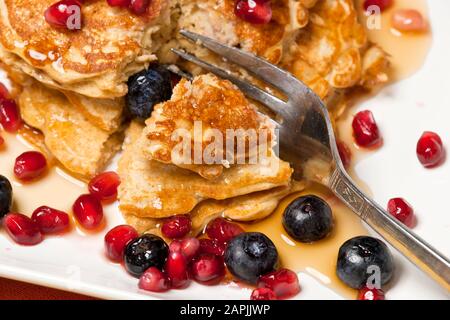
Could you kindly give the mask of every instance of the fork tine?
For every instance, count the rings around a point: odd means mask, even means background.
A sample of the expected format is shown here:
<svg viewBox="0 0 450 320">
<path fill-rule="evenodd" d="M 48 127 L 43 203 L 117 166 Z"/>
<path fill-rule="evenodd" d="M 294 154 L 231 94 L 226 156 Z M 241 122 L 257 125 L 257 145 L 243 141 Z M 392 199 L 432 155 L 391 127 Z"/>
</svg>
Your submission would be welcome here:
<svg viewBox="0 0 450 320">
<path fill-rule="evenodd" d="M 299 81 L 291 74 L 257 56 L 239 49 L 224 45 L 210 38 L 185 30 L 181 30 L 180 33 L 185 37 L 200 44 L 230 61 L 242 67 L 263 80 L 285 93 L 290 94 L 298 92 Z"/>
<path fill-rule="evenodd" d="M 260 102 L 266 106 L 272 111 L 282 116 L 286 116 L 287 104 L 282 100 L 251 84 L 233 75 L 229 71 L 219 68 L 219 67 L 204 61 L 200 59 L 193 55 L 178 49 L 172 49 L 173 52 L 181 57 L 186 60 L 198 65 L 203 68 L 219 76 L 220 77 L 228 80 L 235 84 L 241 91 L 249 97 L 255 100 Z"/>
</svg>

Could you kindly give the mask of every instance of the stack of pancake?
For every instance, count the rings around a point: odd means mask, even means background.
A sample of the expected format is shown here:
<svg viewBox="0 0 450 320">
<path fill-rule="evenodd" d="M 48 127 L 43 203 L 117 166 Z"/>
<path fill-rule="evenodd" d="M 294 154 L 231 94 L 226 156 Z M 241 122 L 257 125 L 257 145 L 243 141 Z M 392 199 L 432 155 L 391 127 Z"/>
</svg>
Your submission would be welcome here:
<svg viewBox="0 0 450 320">
<path fill-rule="evenodd" d="M 90 1 L 83 4 L 82 13 L 84 22 L 81 30 L 71 31 L 52 27 L 45 21 L 44 12 L 55 0 L 2 0 L 0 4 L 0 58 L 11 79 L 22 88 L 19 100 L 19 104 L 24 121 L 30 126 L 42 131 L 48 157 L 54 157 L 61 165 L 72 173 L 83 178 L 89 178 L 103 170 L 106 163 L 121 147 L 123 132 L 123 114 L 127 89 L 127 81 L 130 76 L 144 69 L 157 58 L 154 54 L 163 41 L 159 39 L 165 35 L 163 26 L 169 23 L 169 3 L 165 1 L 153 0 L 147 13 L 142 16 L 134 16 L 126 10 L 110 7 L 105 0 Z"/>
<path fill-rule="evenodd" d="M 193 82 L 183 79 L 175 88 L 171 99 L 156 106 L 144 129 L 142 125 L 134 122 L 128 131 L 123 155 L 119 163 L 119 171 L 122 181 L 119 191 L 120 209 L 135 226 L 140 221 L 139 230 L 144 230 L 157 224 L 159 219 L 181 214 L 189 214 L 193 217 L 194 232 L 201 230 L 205 223 L 219 215 L 224 215 L 231 219 L 245 221 L 264 218 L 274 210 L 279 200 L 294 190 L 298 190 L 302 187 L 297 183 L 291 183 L 292 170 L 289 164 L 279 159 L 272 150 L 274 133 L 268 117 L 258 113 L 256 109 L 235 86 L 210 74 L 194 77 Z M 195 162 L 195 145 L 199 146 L 200 161 Z M 204 155 L 213 154 L 218 161 L 209 162 Z M 239 138 L 235 130 L 244 129 L 249 135 L 244 134 Z M 182 130 L 186 133 L 182 139 L 176 130 Z M 253 132 L 255 137 L 263 136 L 265 138 L 247 139 Z M 202 125 L 200 130 L 194 126 L 196 121 Z M 219 144 L 215 145 L 217 135 L 221 139 Z M 209 134 L 214 130 L 221 135 Z M 225 141 L 235 141 L 231 146 Z M 239 142 L 244 147 L 239 150 Z M 212 146 L 208 154 L 208 146 Z"/>
<path fill-rule="evenodd" d="M 145 124 L 140 120 L 127 121 L 124 115 L 128 78 L 153 63 L 176 63 L 197 77 L 203 71 L 175 58 L 169 48 L 181 48 L 194 53 L 203 59 L 220 64 L 227 64 L 208 51 L 180 37 L 178 30 L 186 29 L 214 38 L 224 43 L 255 53 L 288 70 L 308 85 L 326 102 L 334 117 L 339 116 L 346 104 L 346 94 L 357 88 L 370 89 L 387 80 L 388 61 L 383 50 L 368 42 L 364 27 L 357 20 L 357 14 L 352 0 L 272 0 L 273 17 L 270 23 L 263 25 L 252 24 L 239 19 L 234 14 L 234 0 L 151 0 L 147 14 L 137 16 L 122 8 L 110 7 L 105 0 L 87 0 L 82 5 L 83 25 L 77 32 L 57 29 L 46 23 L 43 12 L 56 0 L 0 0 L 0 59 L 11 80 L 20 87 L 19 105 L 25 122 L 42 133 L 42 141 L 34 141 L 47 155 L 76 176 L 87 179 L 102 171 L 113 155 L 121 149 L 125 132 L 124 151 L 119 164 L 119 171 L 122 181 L 119 194 L 120 208 L 129 222 L 143 231 L 156 227 L 159 219 L 178 214 L 192 214 L 194 230 L 200 230 L 208 219 L 221 214 L 233 219 L 245 221 L 263 218 L 271 212 L 285 194 L 305 187 L 302 183 L 292 183 L 289 165 L 272 155 L 278 169 L 260 172 L 262 168 L 250 165 L 187 165 L 169 156 L 173 146 L 161 137 L 171 132 L 163 123 L 190 128 L 192 119 L 176 108 L 189 109 L 202 95 L 221 96 L 213 106 L 219 115 L 224 112 L 231 115 L 227 127 L 242 111 L 250 127 L 268 123 L 233 85 L 209 75 L 195 78 L 194 82 L 182 81 L 174 91 L 171 101 L 158 105 Z M 210 127 L 218 119 L 198 117 Z M 239 104 L 233 105 L 228 99 L 238 99 Z M 251 82 L 252 77 L 239 70 Z"/>
</svg>

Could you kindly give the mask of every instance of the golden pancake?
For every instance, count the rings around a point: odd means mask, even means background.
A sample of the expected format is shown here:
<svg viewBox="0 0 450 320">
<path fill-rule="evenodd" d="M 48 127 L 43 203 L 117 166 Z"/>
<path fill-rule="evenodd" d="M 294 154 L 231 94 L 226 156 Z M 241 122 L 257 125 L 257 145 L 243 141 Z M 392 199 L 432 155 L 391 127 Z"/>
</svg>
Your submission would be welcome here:
<svg viewBox="0 0 450 320">
<path fill-rule="evenodd" d="M 221 200 L 270 189 L 281 186 L 285 186 L 289 184 L 292 171 L 288 163 L 284 162 L 273 156 L 269 158 L 267 163 L 236 165 L 225 171 L 221 177 L 212 181 L 205 179 L 193 172 L 171 165 L 148 159 L 144 152 L 149 142 L 143 133 L 143 125 L 133 122 L 128 130 L 123 153 L 119 163 L 119 174 L 121 178 L 121 183 L 119 190 L 120 209 L 124 212 L 131 213 L 139 217 L 162 218 L 174 215 L 189 213 L 200 202 L 207 199 Z"/>
<path fill-rule="evenodd" d="M 29 125 L 40 130 L 44 135 L 45 146 L 62 165 L 62 166 L 76 175 L 88 178 L 102 171 L 111 158 L 120 148 L 122 141 L 122 136 L 121 132 L 111 134 L 95 126 L 85 118 L 83 114 L 69 102 L 63 94 L 35 82 L 25 87 L 19 97 L 19 103 L 22 116 L 25 122 Z"/>
<path fill-rule="evenodd" d="M 127 93 L 126 82 L 129 76 L 140 71 L 157 58 L 153 55 L 162 41 L 153 42 L 153 35 L 160 30 L 162 24 L 168 23 L 168 1 L 160 0 L 152 0 L 147 13 L 142 16 L 133 15 L 125 8 L 116 8 L 109 6 L 105 0 L 93 0 L 84 2 L 82 8 L 83 23 L 81 30 L 71 31 L 54 28 L 45 21 L 44 14 L 45 10 L 56 1 L 52 0 L 0 0 L 0 58 L 7 64 L 13 64 L 39 81 L 53 87 L 75 92 L 91 97 L 102 98 L 111 98 L 123 96 Z M 163 35 L 159 34 L 158 39 Z"/>
<path fill-rule="evenodd" d="M 225 200 L 206 200 L 197 205 L 189 214 L 191 218 L 192 224 L 191 235 L 196 236 L 201 233 L 210 221 L 219 216 L 236 221 L 240 221 L 245 222 L 263 219 L 270 215 L 276 208 L 281 200 L 290 193 L 301 191 L 305 188 L 305 183 L 301 182 L 294 182 L 291 185 L 258 192 Z M 122 211 L 126 222 L 136 228 L 139 233 L 146 232 L 163 236 L 160 230 L 160 226 L 164 219 L 141 218 L 136 216 L 131 212 Z"/>
<path fill-rule="evenodd" d="M 283 60 L 282 65 L 315 91 L 323 100 L 332 99 L 336 91 L 350 88 L 356 86 L 371 88 L 380 83 L 387 81 L 386 69 L 388 65 L 387 54 L 376 46 L 368 43 L 365 28 L 357 21 L 357 13 L 352 0 L 319 0 L 315 6 L 310 9 L 310 22 L 306 27 L 299 31 L 295 44 Z"/>
<path fill-rule="evenodd" d="M 238 47 L 263 57 L 274 63 L 278 63 L 283 55 L 283 50 L 290 38 L 291 33 L 305 26 L 308 21 L 308 9 L 312 7 L 317 0 L 271 0 L 272 13 L 272 20 L 267 24 L 260 25 L 247 22 L 237 17 L 234 12 L 235 0 L 201 0 L 197 1 L 183 0 L 176 0 L 171 2 L 173 7 L 172 13 L 173 25 L 176 25 L 171 41 L 163 47 L 158 57 L 164 61 L 168 60 L 170 56 L 169 52 L 170 48 L 175 47 L 183 48 L 195 53 L 198 57 L 213 59 L 210 52 L 187 41 L 178 34 L 179 29 L 186 29 L 215 39 L 225 44 Z"/>
</svg>

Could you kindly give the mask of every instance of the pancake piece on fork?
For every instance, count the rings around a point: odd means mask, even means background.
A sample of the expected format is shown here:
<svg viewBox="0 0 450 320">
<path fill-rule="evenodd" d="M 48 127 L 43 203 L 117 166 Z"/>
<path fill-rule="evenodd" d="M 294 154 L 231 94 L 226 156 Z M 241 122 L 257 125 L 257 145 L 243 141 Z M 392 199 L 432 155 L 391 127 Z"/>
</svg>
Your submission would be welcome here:
<svg viewBox="0 0 450 320">
<path fill-rule="evenodd" d="M 151 116 L 146 122 L 144 133 L 148 139 L 149 143 L 145 151 L 151 159 L 168 164 L 172 164 L 196 172 L 206 179 L 213 179 L 219 177 L 224 169 L 235 163 L 244 163 L 251 160 L 251 156 L 256 157 L 270 145 L 271 148 L 274 135 L 273 125 L 269 122 L 269 118 L 258 113 L 256 107 L 249 102 L 241 91 L 229 81 L 221 79 L 211 74 L 206 74 L 194 78 L 192 82 L 183 78 L 174 89 L 173 94 L 170 100 L 155 106 Z M 181 143 L 185 143 L 181 148 L 177 148 Z M 183 137 L 178 130 L 183 130 Z"/>
</svg>

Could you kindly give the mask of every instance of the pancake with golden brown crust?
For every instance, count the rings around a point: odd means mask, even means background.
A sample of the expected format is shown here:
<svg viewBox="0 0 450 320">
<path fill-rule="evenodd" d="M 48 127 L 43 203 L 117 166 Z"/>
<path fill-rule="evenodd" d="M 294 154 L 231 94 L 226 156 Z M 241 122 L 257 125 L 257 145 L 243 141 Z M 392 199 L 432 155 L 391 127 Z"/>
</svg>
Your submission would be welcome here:
<svg viewBox="0 0 450 320">
<path fill-rule="evenodd" d="M 388 66 L 387 54 L 376 46 L 368 42 L 365 29 L 358 21 L 357 13 L 352 0 L 319 0 L 315 6 L 310 9 L 310 22 L 306 27 L 299 31 L 295 43 L 283 60 L 282 66 L 290 71 L 311 88 L 324 100 L 332 99 L 336 91 L 343 90 L 357 86 L 371 88 L 387 80 L 386 70 Z"/>
<path fill-rule="evenodd" d="M 119 207 L 122 212 L 131 213 L 139 217 L 162 218 L 178 214 L 185 214 L 191 212 L 196 205 L 204 200 L 211 199 L 220 200 L 227 199 L 251 193 L 289 185 L 292 171 L 288 163 L 280 160 L 274 156 L 266 163 L 238 165 L 233 166 L 218 179 L 211 181 L 203 178 L 194 172 L 171 165 L 148 159 L 144 153 L 148 141 L 143 132 L 143 126 L 133 121 L 128 130 L 123 153 L 119 163 L 119 173 L 122 182 L 119 188 Z"/>
<path fill-rule="evenodd" d="M 102 98 L 111 98 L 123 96 L 127 93 L 126 82 L 129 76 L 145 68 L 149 62 L 156 59 L 153 54 L 162 41 L 153 42 L 152 36 L 160 29 L 161 24 L 167 23 L 168 14 L 168 0 L 152 0 L 147 13 L 141 16 L 133 15 L 125 8 L 110 7 L 105 0 L 85 1 L 82 7 L 83 24 L 81 30 L 73 31 L 62 30 L 51 26 L 45 21 L 44 14 L 45 10 L 56 1 L 53 0 L 0 0 L 0 18 L 0 57 L 5 63 L 14 65 L 41 82 L 53 87 L 75 92 L 91 97 Z"/>
<path fill-rule="evenodd" d="M 19 103 L 22 116 L 27 124 L 41 131 L 44 135 L 44 142 L 47 150 L 69 171 L 84 178 L 89 178 L 102 171 L 107 163 L 120 148 L 123 139 L 120 132 L 112 134 L 97 127 L 87 120 L 81 112 L 68 101 L 64 95 L 55 90 L 49 89 L 35 81 L 33 83 L 24 87 L 19 97 Z"/>
<path fill-rule="evenodd" d="M 274 134 L 267 117 L 258 113 L 256 107 L 252 105 L 238 88 L 229 81 L 221 79 L 210 73 L 196 77 L 191 81 L 184 79 L 174 88 L 173 94 L 170 100 L 155 106 L 151 116 L 146 122 L 144 133 L 149 140 L 148 147 L 145 151 L 151 159 L 194 171 L 208 179 L 216 178 L 222 174 L 224 168 L 236 163 L 243 163 L 250 160 L 250 155 L 258 156 L 258 148 L 266 149 L 273 144 L 271 140 Z"/>
<path fill-rule="evenodd" d="M 235 0 L 201 0 L 197 1 L 185 0 L 173 0 L 172 5 L 172 16 L 175 27 L 171 40 L 157 56 L 164 61 L 170 58 L 169 49 L 173 47 L 180 47 L 188 50 L 203 58 L 213 59 L 211 53 L 199 46 L 195 46 L 177 33 L 181 29 L 186 29 L 215 39 L 227 45 L 238 47 L 263 57 L 274 63 L 278 63 L 283 55 L 283 50 L 290 38 L 291 33 L 305 26 L 309 20 L 308 10 L 314 5 L 317 0 L 271 0 L 272 14 L 272 20 L 266 24 L 252 24 L 237 17 L 234 11 L 235 5 Z"/>
</svg>

